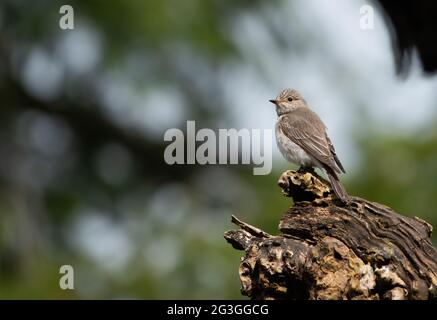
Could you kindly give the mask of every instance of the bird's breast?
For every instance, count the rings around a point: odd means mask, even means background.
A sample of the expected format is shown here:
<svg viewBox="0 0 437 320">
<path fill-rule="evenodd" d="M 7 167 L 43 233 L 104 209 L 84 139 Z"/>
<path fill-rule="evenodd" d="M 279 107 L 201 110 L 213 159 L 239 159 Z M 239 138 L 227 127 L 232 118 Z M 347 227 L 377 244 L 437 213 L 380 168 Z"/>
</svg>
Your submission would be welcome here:
<svg viewBox="0 0 437 320">
<path fill-rule="evenodd" d="M 314 166 L 312 158 L 308 155 L 306 151 L 289 139 L 282 131 L 279 125 L 279 120 L 276 126 L 275 130 L 276 136 L 276 141 L 279 149 L 284 158 L 289 161 L 300 166 Z"/>
</svg>

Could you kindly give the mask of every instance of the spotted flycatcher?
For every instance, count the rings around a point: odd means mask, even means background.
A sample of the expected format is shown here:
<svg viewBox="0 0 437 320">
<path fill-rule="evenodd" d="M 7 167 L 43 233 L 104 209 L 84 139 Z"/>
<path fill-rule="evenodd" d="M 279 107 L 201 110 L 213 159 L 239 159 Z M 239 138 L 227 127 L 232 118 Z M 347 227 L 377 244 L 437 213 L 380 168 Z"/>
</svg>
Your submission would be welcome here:
<svg viewBox="0 0 437 320">
<path fill-rule="evenodd" d="M 325 170 L 329 178 L 333 190 L 338 198 L 343 202 L 348 202 L 348 196 L 339 179 L 337 175 L 345 171 L 326 132 L 326 127 L 319 117 L 308 106 L 306 102 L 296 90 L 292 89 L 285 89 L 273 100 L 268 100 L 276 105 L 276 111 L 278 116 L 278 120 L 276 124 L 276 139 L 278 147 L 283 155 L 287 160 L 300 166 L 300 170 L 304 170 L 307 168 L 317 167 Z"/>
</svg>

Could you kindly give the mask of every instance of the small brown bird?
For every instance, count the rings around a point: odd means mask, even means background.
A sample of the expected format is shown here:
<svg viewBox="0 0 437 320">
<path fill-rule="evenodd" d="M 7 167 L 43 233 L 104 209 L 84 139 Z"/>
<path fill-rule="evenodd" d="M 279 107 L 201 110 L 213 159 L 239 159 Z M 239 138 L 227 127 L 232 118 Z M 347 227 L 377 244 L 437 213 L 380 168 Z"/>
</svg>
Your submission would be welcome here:
<svg viewBox="0 0 437 320">
<path fill-rule="evenodd" d="M 334 148 L 326 132 L 326 127 L 317 114 L 312 111 L 308 106 L 306 102 L 296 90 L 292 89 L 285 89 L 273 100 L 268 100 L 276 105 L 276 111 L 278 116 L 278 120 L 276 124 L 276 139 L 278 147 L 283 155 L 287 160 L 300 166 L 299 171 L 304 170 L 307 168 L 317 167 L 325 170 L 329 178 L 332 188 L 339 199 L 343 202 L 348 202 L 348 197 L 347 192 L 339 181 L 338 174 L 345 173 L 344 168 L 337 156 Z"/>
</svg>

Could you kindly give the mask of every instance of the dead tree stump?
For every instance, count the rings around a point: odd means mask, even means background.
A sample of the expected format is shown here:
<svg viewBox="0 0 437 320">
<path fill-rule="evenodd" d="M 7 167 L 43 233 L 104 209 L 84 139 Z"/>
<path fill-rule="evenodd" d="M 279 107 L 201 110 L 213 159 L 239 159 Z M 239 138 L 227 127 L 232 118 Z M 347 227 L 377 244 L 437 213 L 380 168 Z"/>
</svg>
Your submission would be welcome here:
<svg viewBox="0 0 437 320">
<path fill-rule="evenodd" d="M 236 249 L 245 251 L 245 255 L 241 260 L 239 273 L 242 286 L 241 293 L 253 299 L 387 299 L 398 300 L 437 299 L 437 251 L 432 245 L 430 239 L 432 226 L 418 218 L 411 218 L 400 215 L 385 206 L 353 196 L 348 204 L 337 203 L 328 183 L 313 172 L 286 171 L 281 176 L 278 183 L 285 195 L 294 199 L 294 205 L 284 214 L 279 223 L 280 235 L 273 236 L 232 216 L 232 220 L 240 229 L 225 232 L 225 239 Z"/>
</svg>

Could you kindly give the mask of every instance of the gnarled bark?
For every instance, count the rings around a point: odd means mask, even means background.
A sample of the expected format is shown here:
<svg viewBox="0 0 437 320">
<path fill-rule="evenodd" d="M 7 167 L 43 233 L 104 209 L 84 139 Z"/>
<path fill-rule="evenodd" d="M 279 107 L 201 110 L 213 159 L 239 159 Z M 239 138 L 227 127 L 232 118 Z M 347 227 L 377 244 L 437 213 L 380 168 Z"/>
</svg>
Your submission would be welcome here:
<svg viewBox="0 0 437 320">
<path fill-rule="evenodd" d="M 313 172 L 303 172 L 286 171 L 281 176 L 278 183 L 285 195 L 294 198 L 294 205 L 284 214 L 279 223 L 280 234 L 275 237 L 232 216 L 232 221 L 241 229 L 225 232 L 225 239 L 237 249 L 246 251 L 239 268 L 242 294 L 255 299 L 429 299 L 437 299 L 437 251 L 432 245 L 430 239 L 432 227 L 422 219 L 405 217 L 396 213 L 386 206 L 356 197 L 352 197 L 347 205 L 336 201 L 328 183 Z"/>
</svg>

